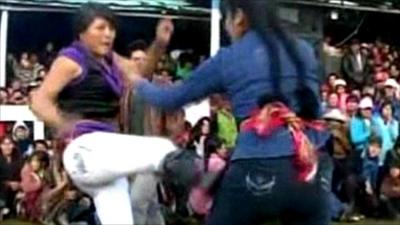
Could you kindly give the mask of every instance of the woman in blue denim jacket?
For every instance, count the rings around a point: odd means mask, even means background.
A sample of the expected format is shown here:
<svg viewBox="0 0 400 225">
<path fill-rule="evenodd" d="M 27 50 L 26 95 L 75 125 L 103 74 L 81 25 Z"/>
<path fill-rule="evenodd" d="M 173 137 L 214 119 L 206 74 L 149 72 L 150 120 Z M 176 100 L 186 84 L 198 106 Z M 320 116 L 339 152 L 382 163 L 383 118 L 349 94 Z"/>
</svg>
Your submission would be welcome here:
<svg viewBox="0 0 400 225">
<path fill-rule="evenodd" d="M 213 93 L 226 92 L 231 100 L 234 115 L 239 123 L 253 117 L 252 112 L 277 101 L 283 102 L 288 109 L 296 114 L 298 118 L 309 121 L 319 118 L 320 108 L 318 65 L 313 49 L 305 42 L 294 38 L 283 30 L 277 15 L 277 8 L 274 1 L 244 0 L 223 0 L 222 5 L 226 31 L 232 39 L 232 45 L 219 51 L 217 55 L 201 64 L 188 79 L 181 84 L 170 87 L 158 87 L 145 80 L 138 77 L 134 80 L 137 94 L 142 96 L 146 101 L 163 108 L 173 109 L 208 96 Z M 331 162 L 325 151 L 330 136 L 327 131 L 310 128 L 305 129 L 293 136 L 293 131 L 283 124 L 263 138 L 254 130 L 241 130 L 237 142 L 229 167 L 216 194 L 213 209 L 207 219 L 207 225 L 257 225 L 266 221 L 279 219 L 285 224 L 324 225 L 329 224 L 328 197 L 330 190 Z M 313 166 L 315 176 L 307 176 L 307 182 L 299 181 L 297 168 L 292 164 L 296 162 L 296 144 L 293 139 L 303 139 L 306 135 L 314 150 L 319 149 L 320 157 Z M 313 156 L 316 151 L 307 152 Z"/>
</svg>

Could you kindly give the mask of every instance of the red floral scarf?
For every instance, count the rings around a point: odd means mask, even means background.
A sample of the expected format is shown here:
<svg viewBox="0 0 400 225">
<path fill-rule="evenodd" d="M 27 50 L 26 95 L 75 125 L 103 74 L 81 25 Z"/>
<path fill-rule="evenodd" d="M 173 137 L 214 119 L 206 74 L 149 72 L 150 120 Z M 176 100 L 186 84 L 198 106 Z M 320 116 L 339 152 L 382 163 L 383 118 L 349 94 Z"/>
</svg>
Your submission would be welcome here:
<svg viewBox="0 0 400 225">
<path fill-rule="evenodd" d="M 273 102 L 254 112 L 250 118 L 244 121 L 241 125 L 241 129 L 245 131 L 255 131 L 259 136 L 266 137 L 268 136 L 278 128 L 283 126 L 287 126 L 293 138 L 295 153 L 294 165 L 298 171 L 298 179 L 302 182 L 308 182 L 312 181 L 316 174 L 318 169 L 318 158 L 313 145 L 304 132 L 305 127 L 323 131 L 326 127 L 322 121 L 305 121 L 300 118 L 284 104 L 279 102 Z"/>
</svg>

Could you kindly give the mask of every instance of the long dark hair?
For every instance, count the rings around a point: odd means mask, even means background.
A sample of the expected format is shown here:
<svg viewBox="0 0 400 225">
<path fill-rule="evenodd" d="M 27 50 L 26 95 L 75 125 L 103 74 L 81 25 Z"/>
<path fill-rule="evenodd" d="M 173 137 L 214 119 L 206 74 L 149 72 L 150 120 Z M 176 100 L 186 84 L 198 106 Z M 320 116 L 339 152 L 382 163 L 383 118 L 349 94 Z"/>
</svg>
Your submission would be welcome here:
<svg viewBox="0 0 400 225">
<path fill-rule="evenodd" d="M 11 156 L 11 160 L 14 161 L 22 159 L 22 157 L 18 148 L 17 149 L 17 145 L 11 136 L 6 135 L 6 136 L 0 138 L 0 158 L 5 159 L 5 157 L 2 152 L 1 146 L 6 140 L 10 141 L 13 145 L 12 155 Z"/>
<path fill-rule="evenodd" d="M 285 31 L 277 14 L 278 10 L 278 0 L 222 0 L 222 12 L 225 16 L 229 11 L 232 15 L 240 8 L 248 18 L 250 29 L 254 30 L 264 42 L 266 50 L 269 56 L 270 74 L 272 75 L 273 89 L 272 95 L 266 95 L 259 99 L 259 107 L 274 101 L 280 101 L 284 103 L 289 104 L 288 100 L 284 97 L 281 91 L 281 60 L 279 54 L 279 48 L 280 44 L 283 44 L 284 48 L 288 54 L 293 64 L 295 65 L 298 75 L 299 86 L 295 94 L 298 98 L 297 103 L 300 107 L 296 113 L 301 117 L 307 119 L 316 119 L 319 115 L 319 99 L 305 84 L 306 67 L 304 62 L 297 49 L 296 39 Z"/>
</svg>

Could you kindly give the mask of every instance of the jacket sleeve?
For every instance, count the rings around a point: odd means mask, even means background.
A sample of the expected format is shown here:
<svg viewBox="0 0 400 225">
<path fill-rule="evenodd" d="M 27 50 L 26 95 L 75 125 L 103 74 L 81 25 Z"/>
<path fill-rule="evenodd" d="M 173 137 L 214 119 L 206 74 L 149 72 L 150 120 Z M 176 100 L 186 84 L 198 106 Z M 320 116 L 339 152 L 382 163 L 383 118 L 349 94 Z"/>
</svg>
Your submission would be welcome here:
<svg viewBox="0 0 400 225">
<path fill-rule="evenodd" d="M 215 57 L 208 60 L 201 64 L 197 69 L 193 71 L 190 77 L 182 83 L 168 87 L 157 86 L 145 80 L 141 81 L 135 86 L 137 90 L 137 94 L 142 96 L 149 103 L 161 108 L 170 109 L 176 109 L 181 107 L 188 103 L 202 99 L 210 94 L 223 91 L 223 67 L 224 65 L 223 60 L 228 50 L 221 50 Z"/>
<path fill-rule="evenodd" d="M 365 131 L 362 126 L 362 122 L 354 119 L 351 121 L 350 130 L 350 134 L 352 143 L 356 145 L 362 144 L 367 141 L 368 141 L 369 136 L 371 135 L 371 131 L 369 129 L 365 129 Z"/>
</svg>

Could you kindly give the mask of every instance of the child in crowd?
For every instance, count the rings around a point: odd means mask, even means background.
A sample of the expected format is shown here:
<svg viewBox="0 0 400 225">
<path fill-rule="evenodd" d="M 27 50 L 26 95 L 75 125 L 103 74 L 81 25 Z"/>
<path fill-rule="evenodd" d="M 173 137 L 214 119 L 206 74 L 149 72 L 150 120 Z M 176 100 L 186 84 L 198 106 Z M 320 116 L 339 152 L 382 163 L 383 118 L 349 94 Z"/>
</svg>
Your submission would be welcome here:
<svg viewBox="0 0 400 225">
<path fill-rule="evenodd" d="M 50 161 L 49 157 L 47 153 L 42 151 L 38 151 L 33 153 L 25 164 L 21 172 L 21 185 L 23 193 L 22 195 L 21 214 L 28 219 L 32 221 L 37 221 L 37 222 L 41 220 L 41 214 L 40 199 L 42 192 L 45 188 L 47 175 L 47 168 L 49 167 Z"/>
</svg>

